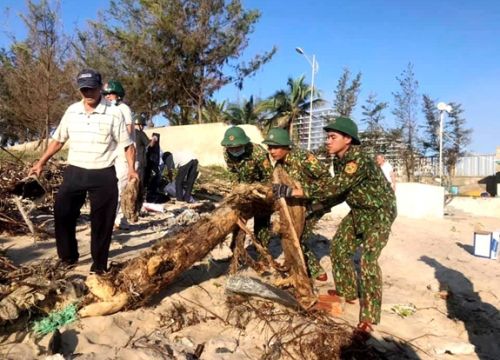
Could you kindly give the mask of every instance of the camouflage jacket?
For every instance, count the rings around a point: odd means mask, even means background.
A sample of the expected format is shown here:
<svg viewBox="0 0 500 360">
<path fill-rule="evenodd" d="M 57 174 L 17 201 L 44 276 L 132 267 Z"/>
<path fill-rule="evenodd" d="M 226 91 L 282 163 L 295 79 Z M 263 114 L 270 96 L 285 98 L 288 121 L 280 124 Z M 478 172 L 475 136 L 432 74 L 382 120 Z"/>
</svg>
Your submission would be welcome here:
<svg viewBox="0 0 500 360">
<path fill-rule="evenodd" d="M 266 150 L 261 145 L 250 143 L 245 146 L 245 153 L 238 157 L 234 157 L 226 151 L 224 151 L 224 157 L 229 171 L 233 174 L 233 178 L 236 182 L 241 183 L 268 182 L 270 181 L 272 172 L 272 167 Z"/>
<path fill-rule="evenodd" d="M 312 153 L 299 148 L 293 148 L 286 156 L 286 157 L 275 164 L 275 167 L 281 166 L 286 173 L 294 180 L 300 184 L 304 193 L 304 197 L 310 200 L 314 203 L 321 198 L 323 184 L 326 179 L 330 177 L 327 166 L 319 161 Z"/>
<path fill-rule="evenodd" d="M 324 188 L 324 201 L 329 207 L 345 201 L 350 207 L 356 229 L 356 233 L 361 233 L 375 224 L 391 224 L 396 215 L 396 200 L 394 192 L 379 166 L 375 163 L 373 159 L 357 146 L 352 146 L 347 151 L 342 159 L 335 158 L 333 163 L 335 174 L 334 178 L 329 176 Z"/>
</svg>

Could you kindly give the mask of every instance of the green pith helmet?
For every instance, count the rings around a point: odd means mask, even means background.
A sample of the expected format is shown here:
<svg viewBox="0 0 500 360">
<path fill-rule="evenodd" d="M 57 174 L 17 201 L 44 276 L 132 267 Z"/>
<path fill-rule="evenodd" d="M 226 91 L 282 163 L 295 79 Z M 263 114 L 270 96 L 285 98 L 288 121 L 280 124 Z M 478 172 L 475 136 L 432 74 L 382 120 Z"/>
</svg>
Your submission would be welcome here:
<svg viewBox="0 0 500 360">
<path fill-rule="evenodd" d="M 242 128 L 234 126 L 226 130 L 223 140 L 221 141 L 221 145 L 225 147 L 233 147 L 244 146 L 250 142 L 250 138 L 246 134 Z"/>
<path fill-rule="evenodd" d="M 119 81 L 115 80 L 109 80 L 105 85 L 103 90 L 103 94 L 105 95 L 115 93 L 118 97 L 123 98 L 125 95 L 125 91 L 122 85 Z"/>
<path fill-rule="evenodd" d="M 145 118 L 142 114 L 137 116 L 134 119 L 134 124 L 136 125 L 140 125 L 145 126 L 146 124 L 146 120 Z"/>
<path fill-rule="evenodd" d="M 345 117 L 337 117 L 334 119 L 323 128 L 326 132 L 333 131 L 337 131 L 349 135 L 352 139 L 352 144 L 356 145 L 360 145 L 360 142 L 358 134 L 358 130 L 357 126 L 354 121 L 349 118 Z"/>
<path fill-rule="evenodd" d="M 273 146 L 291 146 L 291 142 L 288 131 L 282 128 L 271 128 L 266 138 L 263 142 L 265 144 Z"/>
</svg>

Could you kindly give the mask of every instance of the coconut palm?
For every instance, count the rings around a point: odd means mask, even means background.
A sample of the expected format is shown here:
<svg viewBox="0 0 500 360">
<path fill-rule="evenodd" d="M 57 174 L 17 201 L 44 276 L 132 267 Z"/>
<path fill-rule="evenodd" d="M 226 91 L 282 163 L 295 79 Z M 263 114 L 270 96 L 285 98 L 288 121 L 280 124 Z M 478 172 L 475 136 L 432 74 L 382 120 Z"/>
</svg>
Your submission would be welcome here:
<svg viewBox="0 0 500 360">
<path fill-rule="evenodd" d="M 286 90 L 278 90 L 275 94 L 265 101 L 264 108 L 272 114 L 269 118 L 266 125 L 270 126 L 276 126 L 284 128 L 290 131 L 292 124 L 299 118 L 309 114 L 310 105 L 311 89 L 309 85 L 304 82 L 304 76 L 295 79 L 288 78 Z M 318 107 L 325 103 L 325 100 L 319 98 L 319 93 L 315 88 L 314 93 L 313 107 Z"/>
<path fill-rule="evenodd" d="M 214 100 L 208 100 L 202 110 L 202 123 L 209 123 L 224 122 L 227 120 L 226 107 L 226 101 L 219 103 Z"/>
<path fill-rule="evenodd" d="M 252 95 L 249 100 L 245 100 L 240 104 L 230 104 L 226 112 L 227 119 L 230 123 L 234 125 L 247 124 L 252 124 L 261 127 L 263 122 L 264 114 L 264 110 L 263 102 L 255 101 Z"/>
</svg>

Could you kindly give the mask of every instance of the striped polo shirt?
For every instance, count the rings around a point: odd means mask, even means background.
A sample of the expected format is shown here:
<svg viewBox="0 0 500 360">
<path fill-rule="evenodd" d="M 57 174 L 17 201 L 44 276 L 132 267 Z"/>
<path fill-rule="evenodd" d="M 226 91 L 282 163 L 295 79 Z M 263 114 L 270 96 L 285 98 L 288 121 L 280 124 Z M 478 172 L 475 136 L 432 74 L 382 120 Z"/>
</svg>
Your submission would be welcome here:
<svg viewBox="0 0 500 360">
<path fill-rule="evenodd" d="M 113 166 L 116 155 L 116 149 L 122 148 L 124 152 L 125 147 L 134 144 L 128 133 L 122 112 L 115 106 L 110 106 L 103 97 L 100 103 L 91 113 L 87 114 L 84 107 L 83 100 L 68 107 L 58 127 L 51 138 L 63 144 L 70 139 L 68 158 L 68 164 L 87 169 L 101 169 Z"/>
</svg>

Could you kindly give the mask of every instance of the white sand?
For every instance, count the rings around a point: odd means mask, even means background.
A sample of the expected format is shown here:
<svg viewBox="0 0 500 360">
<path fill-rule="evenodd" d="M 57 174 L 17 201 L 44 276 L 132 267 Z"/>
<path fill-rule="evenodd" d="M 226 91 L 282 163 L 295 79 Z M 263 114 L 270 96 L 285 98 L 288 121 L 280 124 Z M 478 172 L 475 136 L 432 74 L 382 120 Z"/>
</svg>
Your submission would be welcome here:
<svg viewBox="0 0 500 360">
<path fill-rule="evenodd" d="M 498 310 L 500 303 L 500 261 L 475 257 L 471 254 L 474 229 L 480 227 L 489 230 L 500 228 L 500 221 L 494 218 L 473 216 L 464 212 L 446 215 L 443 219 L 412 219 L 400 217 L 394 223 L 390 240 L 380 259 L 384 281 L 382 322 L 376 327 L 374 343 L 379 347 L 384 344 L 383 337 L 412 342 L 414 355 L 424 359 L 500 359 L 500 316 Z M 198 344 L 206 344 L 201 359 L 258 359 L 273 332 L 260 321 L 252 320 L 244 330 L 223 322 L 227 317 L 224 289 L 227 263 L 204 260 L 156 297 L 149 306 L 109 316 L 83 319 L 62 329 L 63 349 L 66 353 L 81 354 L 77 359 L 152 359 L 181 357 L 181 352 L 194 352 Z M 161 236 L 168 221 L 168 213 L 145 216 L 131 231 L 116 233 L 109 260 L 117 261 L 134 256 Z M 0 235 L 0 242 L 3 247 L 9 247 L 8 254 L 19 264 L 56 256 L 54 238 L 34 245 L 29 237 L 6 238 Z M 13 335 L 0 342 L 0 357 L 15 359 L 45 358 L 42 352 L 47 346 L 48 336 L 38 341 L 38 346 L 32 337 L 18 338 Z M 182 303 L 188 311 L 194 310 L 204 321 L 191 325 L 187 324 L 181 329 L 174 329 L 169 314 L 174 303 Z M 84 224 L 78 234 L 81 257 L 76 273 L 87 275 L 90 266 L 88 226 Z M 328 215 L 319 224 L 318 233 L 330 240 L 341 218 Z M 414 315 L 403 318 L 390 311 L 394 305 L 413 304 L 417 310 Z M 346 305 L 343 318 L 355 326 L 359 309 L 357 305 Z M 212 257 L 223 257 L 230 253 L 226 246 L 212 251 Z M 323 293 L 328 287 L 323 286 L 319 290 Z M 458 354 L 443 354 L 447 351 Z M 253 274 L 248 270 L 243 273 Z"/>
</svg>

